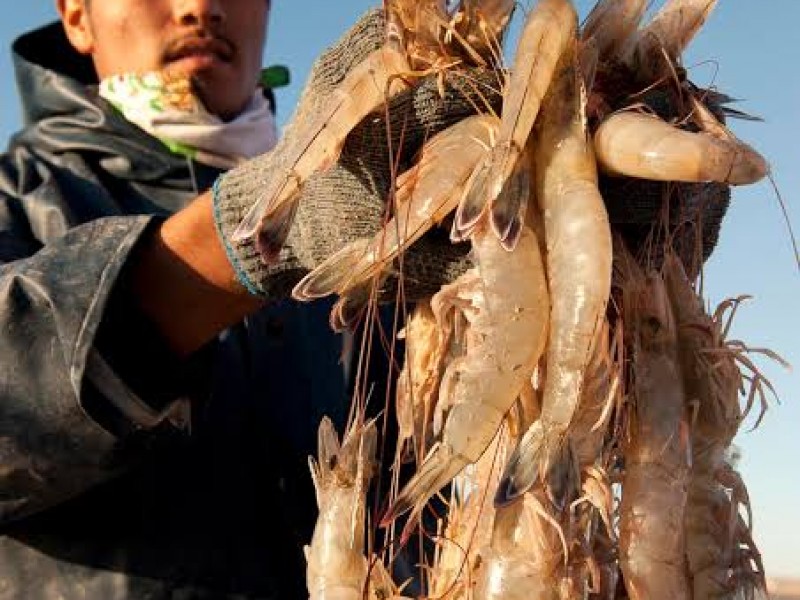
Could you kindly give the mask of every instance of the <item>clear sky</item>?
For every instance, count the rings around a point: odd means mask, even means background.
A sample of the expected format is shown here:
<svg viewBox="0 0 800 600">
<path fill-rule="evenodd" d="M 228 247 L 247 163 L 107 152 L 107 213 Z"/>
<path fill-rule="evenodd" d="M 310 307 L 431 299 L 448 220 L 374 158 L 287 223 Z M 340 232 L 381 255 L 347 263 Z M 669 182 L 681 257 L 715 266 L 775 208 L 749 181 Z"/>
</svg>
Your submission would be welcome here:
<svg viewBox="0 0 800 600">
<path fill-rule="evenodd" d="M 743 293 L 755 298 L 739 312 L 732 337 L 776 350 L 797 367 L 790 374 L 764 361 L 759 361 L 779 391 L 783 404 L 773 403 L 760 429 L 739 435 L 737 442 L 744 453 L 740 468 L 748 484 L 755 512 L 755 534 L 765 558 L 768 575 L 800 577 L 800 468 L 800 387 L 800 277 L 774 190 L 768 182 L 735 190 L 719 246 L 706 268 L 706 295 L 712 303 Z M 700 85 L 714 85 L 740 100 L 739 109 L 765 118 L 763 123 L 732 122 L 734 132 L 767 156 L 795 229 L 800 235 L 800 143 L 800 44 L 795 36 L 800 18 L 800 0 L 723 0 L 684 58 L 692 79 Z M 338 37 L 367 8 L 379 3 L 366 0 L 274 0 L 271 29 L 264 64 L 281 63 L 290 66 L 295 79 L 290 87 L 278 93 L 280 122 L 288 118 L 310 65 L 319 52 Z M 16 34 L 55 17 L 54 1 L 15 2 L 0 21 L 0 45 L 6 49 Z M 0 61 L 0 80 L 6 82 L 0 95 L 0 138 L 5 139 L 20 125 L 9 52 L 5 50 Z M 587 14 L 593 1 L 577 0 L 576 5 L 582 17 Z"/>
</svg>

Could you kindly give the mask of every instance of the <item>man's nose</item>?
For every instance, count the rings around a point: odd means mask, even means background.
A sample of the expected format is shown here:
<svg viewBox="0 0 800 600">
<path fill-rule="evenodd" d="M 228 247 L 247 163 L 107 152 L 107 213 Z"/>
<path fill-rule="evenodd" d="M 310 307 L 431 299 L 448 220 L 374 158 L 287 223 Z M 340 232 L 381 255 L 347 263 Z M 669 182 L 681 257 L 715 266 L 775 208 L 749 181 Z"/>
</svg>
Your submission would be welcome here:
<svg viewBox="0 0 800 600">
<path fill-rule="evenodd" d="M 173 3 L 175 20 L 181 25 L 188 26 L 201 26 L 218 25 L 225 21 L 225 13 L 222 0 L 175 0 L 174 5 Z"/>
</svg>

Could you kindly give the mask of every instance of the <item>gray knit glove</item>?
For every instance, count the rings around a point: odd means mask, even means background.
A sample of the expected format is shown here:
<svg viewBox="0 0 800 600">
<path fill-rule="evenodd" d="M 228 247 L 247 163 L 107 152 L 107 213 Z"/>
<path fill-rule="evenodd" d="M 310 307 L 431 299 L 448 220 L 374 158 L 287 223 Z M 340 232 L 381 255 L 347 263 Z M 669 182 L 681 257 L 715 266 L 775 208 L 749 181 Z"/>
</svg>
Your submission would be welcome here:
<svg viewBox="0 0 800 600">
<path fill-rule="evenodd" d="M 486 96 L 497 107 L 501 98 L 492 90 L 497 74 L 473 69 L 466 73 L 450 73 L 444 81 L 445 97 L 440 96 L 436 76 L 429 77 L 391 99 L 387 112 L 382 108 L 366 118 L 349 135 L 338 163 L 326 171 L 314 175 L 303 187 L 296 214 L 286 242 L 277 259 L 267 264 L 261 259 L 256 238 L 234 243 L 232 236 L 291 143 L 294 130 L 323 103 L 351 69 L 384 43 L 385 22 L 381 10 L 369 12 L 337 43 L 321 55 L 315 64 L 298 106 L 280 142 L 270 153 L 252 160 L 222 176 L 214 186 L 215 218 L 221 238 L 241 283 L 253 294 L 270 299 L 283 299 L 304 275 L 349 242 L 376 234 L 386 215 L 386 200 L 390 193 L 392 160 L 399 160 L 400 172 L 406 169 L 424 141 L 439 131 L 467 116 L 474 114 L 476 106 L 484 106 Z M 429 295 L 467 269 L 470 264 L 466 256 L 468 245 L 452 245 L 445 233 L 432 232 L 412 248 L 404 259 L 405 294 L 411 300 Z M 390 148 L 401 148 L 400 156 L 391 157 Z M 390 121 L 388 129 L 385 117 L 388 111 Z M 389 130 L 393 139 L 386 138 Z"/>
</svg>

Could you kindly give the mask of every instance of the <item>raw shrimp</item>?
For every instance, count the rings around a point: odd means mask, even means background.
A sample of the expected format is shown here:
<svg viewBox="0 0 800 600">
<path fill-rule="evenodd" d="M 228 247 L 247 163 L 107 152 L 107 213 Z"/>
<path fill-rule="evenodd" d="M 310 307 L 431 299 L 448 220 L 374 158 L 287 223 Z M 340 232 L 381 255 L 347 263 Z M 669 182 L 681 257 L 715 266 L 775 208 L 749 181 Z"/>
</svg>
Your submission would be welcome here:
<svg viewBox="0 0 800 600">
<path fill-rule="evenodd" d="M 467 239 L 485 211 L 489 211 L 492 230 L 507 249 L 513 248 L 520 233 L 529 194 L 527 189 L 509 186 L 514 180 L 511 175 L 522 156 L 530 133 L 539 111 L 541 101 L 547 91 L 560 58 L 574 40 L 577 27 L 577 15 L 569 0 L 540 0 L 527 17 L 514 58 L 514 63 L 503 102 L 502 119 L 498 138 L 491 152 L 476 172 L 467 195 L 458 210 L 454 227 L 454 239 Z"/>
<path fill-rule="evenodd" d="M 299 106 L 310 114 L 304 119 L 295 119 L 303 127 L 285 133 L 280 143 L 283 147 L 284 162 L 276 167 L 276 171 L 268 180 L 256 203 L 250 210 L 234 234 L 234 240 L 248 239 L 258 232 L 259 245 L 266 260 L 275 255 L 283 245 L 292 221 L 299 193 L 303 185 L 312 174 L 330 167 L 337 161 L 347 135 L 364 117 L 384 104 L 386 100 L 407 87 L 405 80 L 397 76 L 411 70 L 406 56 L 390 45 L 385 45 L 372 53 L 361 63 L 351 70 L 342 82 L 321 102 L 311 102 L 315 106 L 306 108 L 303 101 Z"/>
<path fill-rule="evenodd" d="M 597 174 L 592 149 L 586 138 L 585 97 L 573 40 L 557 77 L 546 98 L 533 140 L 535 147 L 536 194 L 544 219 L 548 282 L 551 296 L 550 331 L 541 422 L 526 433 L 509 462 L 495 501 L 500 504 L 511 502 L 532 486 L 541 467 L 546 470 L 547 460 L 540 464 L 540 453 L 556 453 L 558 445 L 563 442 L 579 401 L 585 371 L 602 322 L 610 290 L 612 256 L 610 227 L 604 203 L 597 186 Z"/>
<path fill-rule="evenodd" d="M 476 596 L 483 600 L 558 600 L 561 574 L 563 570 L 563 553 L 560 538 L 560 526 L 543 508 L 544 496 L 528 493 L 517 503 L 496 509 L 491 545 L 482 551 L 481 577 L 476 585 Z"/>
<path fill-rule="evenodd" d="M 661 78 L 673 76 L 674 66 L 679 60 L 682 53 L 703 25 L 718 0 L 667 0 L 661 9 L 643 29 L 638 33 L 636 41 L 632 46 L 626 59 L 633 71 L 646 81 L 652 82 Z"/>
<path fill-rule="evenodd" d="M 349 244 L 329 258 L 297 284 L 293 292 L 293 298 L 304 301 L 336 293 L 342 296 L 385 269 L 398 254 L 414 242 L 433 226 L 454 210 L 461 198 L 466 184 L 476 165 L 485 155 L 489 145 L 498 128 L 498 118 L 488 115 L 476 115 L 467 118 L 437 134 L 424 145 L 419 159 L 414 167 L 399 177 L 395 197 L 395 215 L 372 240 L 362 240 Z"/>
<path fill-rule="evenodd" d="M 366 494 L 373 467 L 377 438 L 374 423 L 354 424 L 345 435 L 341 447 L 331 421 L 325 416 L 319 427 L 319 461 L 309 460 L 319 508 L 319 514 L 310 546 L 306 546 L 307 572 L 307 584 L 311 600 L 362 600 L 367 585 L 368 563 L 364 553 L 364 531 Z"/>
<path fill-rule="evenodd" d="M 424 456 L 428 440 L 431 433 L 430 426 L 444 366 L 444 361 L 453 332 L 451 326 L 441 331 L 429 301 L 418 301 L 402 332 L 402 337 L 406 340 L 404 365 L 397 379 L 396 406 L 398 425 L 398 453 L 407 453 L 406 443 L 410 443 L 414 455 L 418 457 Z"/>
<path fill-rule="evenodd" d="M 518 245 L 513 252 L 507 252 L 484 224 L 472 237 L 473 257 L 477 266 L 443 289 L 444 293 L 456 292 L 469 325 L 466 334 L 466 354 L 447 368 L 440 394 L 451 404 L 440 439 L 428 455 L 417 473 L 396 498 L 382 521 L 386 523 L 411 508 L 413 517 L 420 512 L 428 499 L 464 468 L 478 459 L 485 451 L 526 382 L 530 378 L 542 352 L 546 338 L 549 304 L 543 265 L 538 242 L 531 228 L 524 226 Z"/>
<path fill-rule="evenodd" d="M 594 142 L 598 163 L 606 173 L 662 181 L 705 182 L 713 181 L 733 185 L 751 184 L 762 179 L 768 171 L 767 163 L 758 153 L 729 134 L 723 137 L 719 128 L 710 133 L 702 132 L 696 133 L 680 129 L 652 115 L 630 110 L 612 114 L 601 123 L 594 135 Z"/>
<path fill-rule="evenodd" d="M 491 492 L 498 483 L 502 464 L 508 450 L 511 433 L 509 427 L 503 426 L 478 461 L 465 469 L 453 480 L 445 525 L 438 536 L 436 553 L 430 571 L 430 585 L 429 596 L 433 598 L 473 598 L 475 587 L 486 566 L 483 550 L 491 541 L 494 512 L 491 502 Z"/>
<path fill-rule="evenodd" d="M 623 289 L 623 311 L 631 345 L 633 388 L 633 403 L 629 438 L 624 448 L 624 472 L 620 510 L 620 563 L 630 600 L 679 600 L 692 598 L 687 573 L 684 525 L 690 455 L 684 388 L 678 359 L 677 334 L 669 300 L 660 275 L 654 273 L 646 277 L 638 272 L 625 281 Z"/>
<path fill-rule="evenodd" d="M 234 241 L 250 238 L 258 232 L 258 247 L 266 262 L 276 257 L 288 234 L 301 188 L 312 174 L 330 167 L 337 161 L 349 132 L 370 113 L 383 106 L 386 101 L 409 86 L 413 75 L 419 76 L 461 62 L 458 58 L 449 59 L 439 33 L 448 21 L 442 0 L 415 1 L 409 0 L 389 0 L 386 4 L 387 22 L 385 43 L 353 68 L 335 88 L 322 97 L 309 95 L 301 99 L 298 110 L 303 112 L 305 119 L 295 118 L 293 122 L 303 123 L 302 128 L 287 132 L 281 140 L 283 163 L 274 166 L 275 171 L 268 180 L 256 203 L 247 214 L 234 233 Z"/>
<path fill-rule="evenodd" d="M 605 62 L 619 58 L 635 33 L 647 7 L 647 0 L 599 0 L 586 19 L 581 30 L 581 40 L 592 45 L 600 61 Z"/>
<path fill-rule="evenodd" d="M 693 416 L 691 432 L 692 446 L 692 463 L 686 517 L 687 558 L 695 598 L 735 597 L 734 593 L 765 587 L 763 572 L 749 529 L 738 516 L 739 498 L 750 511 L 744 484 L 727 461 L 727 454 L 742 418 L 738 395 L 742 381 L 733 350 L 726 348 L 722 338 L 723 324 L 706 314 L 701 300 L 694 291 L 678 259 L 670 254 L 664 260 L 664 277 L 678 328 L 679 349 L 687 397 Z M 740 544 L 753 551 L 754 570 L 750 560 L 736 561 Z M 733 539 L 738 547 L 730 546 Z"/>
</svg>

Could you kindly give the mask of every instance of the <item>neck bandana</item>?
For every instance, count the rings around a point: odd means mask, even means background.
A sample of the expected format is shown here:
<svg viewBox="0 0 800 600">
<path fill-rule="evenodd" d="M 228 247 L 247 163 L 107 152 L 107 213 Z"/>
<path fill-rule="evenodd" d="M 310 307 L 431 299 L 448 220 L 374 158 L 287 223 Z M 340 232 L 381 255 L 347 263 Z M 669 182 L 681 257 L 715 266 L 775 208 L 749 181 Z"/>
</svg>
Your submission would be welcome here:
<svg viewBox="0 0 800 600">
<path fill-rule="evenodd" d="M 99 94 L 121 112 L 125 118 L 164 143 L 171 151 L 212 166 L 227 169 L 273 148 L 277 140 L 277 130 L 274 117 L 261 90 L 257 89 L 245 109 L 233 120 L 226 122 L 208 112 L 192 90 L 190 81 L 185 78 L 169 78 L 158 72 L 143 74 L 130 74 L 116 75 L 105 79 L 100 83 Z"/>
</svg>

